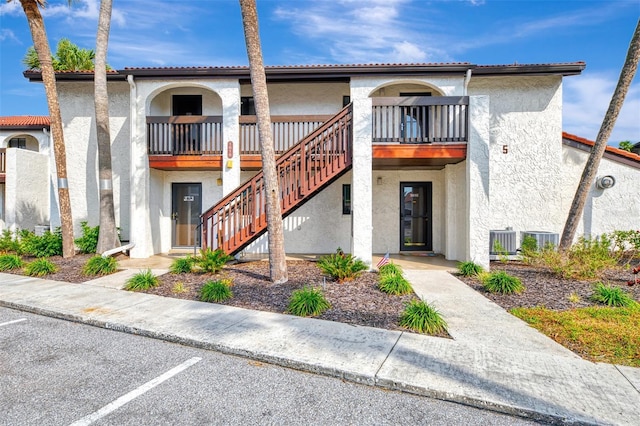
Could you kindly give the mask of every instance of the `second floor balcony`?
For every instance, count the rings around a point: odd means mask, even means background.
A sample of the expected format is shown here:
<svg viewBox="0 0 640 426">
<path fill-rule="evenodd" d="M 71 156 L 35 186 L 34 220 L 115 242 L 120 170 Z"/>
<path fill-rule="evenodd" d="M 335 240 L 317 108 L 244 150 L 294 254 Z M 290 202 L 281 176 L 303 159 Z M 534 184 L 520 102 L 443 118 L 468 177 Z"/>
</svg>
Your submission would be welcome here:
<svg viewBox="0 0 640 426">
<path fill-rule="evenodd" d="M 453 155 L 456 161 L 462 161 L 466 155 L 466 143 L 468 139 L 468 97 L 438 97 L 422 96 L 418 97 L 372 97 L 371 124 L 373 158 L 413 159 L 439 157 L 448 162 L 447 157 Z M 151 167 L 162 169 L 217 169 L 222 167 L 222 162 L 228 148 L 223 138 L 223 116 L 193 116 L 147 116 L 147 144 Z M 271 117 L 275 151 L 278 156 L 330 119 L 330 115 L 277 115 Z M 239 134 L 241 167 L 248 170 L 261 168 L 260 148 L 256 116 L 239 116 Z"/>
</svg>

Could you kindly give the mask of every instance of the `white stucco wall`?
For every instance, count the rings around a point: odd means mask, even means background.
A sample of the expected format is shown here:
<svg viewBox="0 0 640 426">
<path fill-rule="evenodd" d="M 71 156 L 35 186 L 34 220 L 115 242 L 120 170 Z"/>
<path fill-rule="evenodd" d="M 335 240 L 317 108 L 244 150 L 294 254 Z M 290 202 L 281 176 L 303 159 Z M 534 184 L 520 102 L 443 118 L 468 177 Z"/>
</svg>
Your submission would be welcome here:
<svg viewBox="0 0 640 426">
<path fill-rule="evenodd" d="M 584 212 L 576 233 L 576 238 L 583 235 L 588 237 L 592 237 L 617 230 L 640 230 L 640 164 L 634 167 L 607 158 L 603 158 L 598 169 L 598 176 L 612 175 L 616 181 L 614 187 L 607 189 L 600 189 L 594 184 L 591 188 L 585 206 Z M 589 153 L 563 144 L 562 155 L 561 191 L 562 195 L 561 212 L 562 223 L 554 232 L 561 233 L 579 181 L 588 157 Z"/>
<path fill-rule="evenodd" d="M 15 148 L 9 148 L 6 153 L 5 208 L 5 224 L 7 228 L 13 231 L 17 229 L 28 229 L 33 231 L 36 225 L 49 225 L 49 169 L 48 165 L 49 159 L 47 155 L 33 151 Z"/>
<path fill-rule="evenodd" d="M 50 138 L 49 131 L 45 128 L 38 130 L 12 130 L 0 129 L 0 148 L 7 148 L 10 140 L 13 138 L 26 138 L 26 149 L 42 153 L 48 155 L 50 147 Z"/>
<path fill-rule="evenodd" d="M 75 236 L 81 236 L 80 221 L 86 221 L 92 226 L 99 225 L 99 187 L 97 141 L 92 82 L 59 82 L 58 87 L 66 149 L 66 159 L 68 175 L 68 181 Z M 130 161 L 129 152 L 130 136 L 129 113 L 129 88 L 126 82 L 108 82 L 111 145 L 114 199 L 116 224 L 121 230 L 122 240 L 128 240 L 130 235 L 130 219 L 128 206 L 130 201 Z M 52 157 L 52 181 L 56 192 L 55 164 Z M 52 219 L 52 226 L 59 226 L 59 218 L 57 212 Z"/>
<path fill-rule="evenodd" d="M 444 233 L 443 237 L 444 245 L 443 253 L 446 259 L 462 261 L 466 259 L 466 250 L 465 250 L 468 233 L 467 207 L 466 202 L 467 193 L 466 186 L 466 172 L 467 168 L 466 161 L 453 165 L 447 165 L 444 170 L 444 222 L 443 227 Z"/>
<path fill-rule="evenodd" d="M 339 246 L 346 252 L 350 252 L 351 242 L 351 215 L 342 215 L 342 190 L 343 184 L 351 184 L 351 173 L 348 172 L 283 220 L 285 244 L 285 252 L 292 254 L 311 254 L 334 253 Z M 245 253 L 268 253 L 268 233 L 266 233 L 245 249 Z"/>
<path fill-rule="evenodd" d="M 230 80 L 221 80 L 190 79 L 177 82 L 151 79 L 136 80 L 131 88 L 131 146 L 131 168 L 132 172 L 131 187 L 132 198 L 131 203 L 132 240 L 137 245 L 131 252 L 131 257 L 138 258 L 147 257 L 155 253 L 168 251 L 171 247 L 171 232 L 170 212 L 167 213 L 167 201 L 170 210 L 171 194 L 171 182 L 162 171 L 150 170 L 146 144 L 146 116 L 154 114 L 163 115 L 170 115 L 169 105 L 172 94 L 203 94 L 203 114 L 223 115 L 223 137 L 225 142 L 231 142 L 234 148 L 231 167 L 227 167 L 226 161 L 222 171 L 223 179 L 223 188 L 210 190 L 209 197 L 215 197 L 218 191 L 223 190 L 229 192 L 240 184 L 239 149 L 239 121 L 240 87 L 238 81 Z M 221 174 L 217 172 L 209 172 L 204 180 L 214 182 Z M 207 197 L 203 209 L 210 207 L 214 200 Z M 202 176 L 202 172 L 187 176 L 190 180 Z M 203 195 L 205 186 L 203 182 Z"/>
<path fill-rule="evenodd" d="M 560 205 L 557 201 L 561 196 L 561 179 L 562 89 L 560 76 L 524 77 L 473 77 L 469 87 L 469 95 L 484 95 L 490 97 L 490 113 L 491 117 L 489 153 L 490 157 L 490 229 L 512 228 L 518 232 L 528 230 L 549 231 L 556 230 L 562 221 Z"/>
<path fill-rule="evenodd" d="M 432 182 L 432 216 L 431 220 L 433 251 L 439 253 L 443 252 L 444 248 L 445 204 L 444 170 L 373 170 L 373 252 L 383 254 L 387 252 L 396 253 L 400 251 L 400 216 L 401 212 L 400 197 L 400 184 L 411 182 Z M 378 185 L 378 178 L 382 179 Z"/>
<path fill-rule="evenodd" d="M 336 114 L 342 107 L 342 98 L 349 95 L 349 83 L 298 83 L 294 84 L 288 83 L 268 83 L 268 90 L 270 109 L 271 115 L 302 115 L 325 114 Z M 241 96 L 253 96 L 251 85 L 241 85 Z"/>
</svg>

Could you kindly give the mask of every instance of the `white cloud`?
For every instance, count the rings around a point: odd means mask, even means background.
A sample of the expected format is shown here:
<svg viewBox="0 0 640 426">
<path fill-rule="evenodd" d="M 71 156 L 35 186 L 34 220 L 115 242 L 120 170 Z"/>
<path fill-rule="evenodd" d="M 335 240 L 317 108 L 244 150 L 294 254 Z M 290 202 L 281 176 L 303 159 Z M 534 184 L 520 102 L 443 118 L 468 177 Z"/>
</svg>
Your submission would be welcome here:
<svg viewBox="0 0 640 426">
<path fill-rule="evenodd" d="M 17 16 L 24 13 L 19 1 L 20 0 L 14 0 L 10 2 L 3 1 L 5 2 L 0 3 L 0 16 L 6 15 L 11 16 Z"/>
<path fill-rule="evenodd" d="M 17 42 L 18 44 L 22 44 L 20 40 L 18 39 L 13 31 L 5 28 L 0 30 L 0 41 L 11 40 Z"/>
<path fill-rule="evenodd" d="M 296 3 L 297 8 L 278 8 L 275 12 L 275 18 L 290 25 L 293 32 L 302 38 L 311 38 L 324 46 L 328 57 L 324 61 L 343 63 L 410 62 L 424 62 L 436 59 L 441 61 L 448 57 L 444 49 L 433 47 L 428 41 L 428 20 L 423 15 L 417 23 L 416 16 L 411 15 L 411 3 L 403 0 L 375 1 L 350 0 L 339 2 Z"/>
<path fill-rule="evenodd" d="M 618 76 L 613 73 L 609 74 L 589 74 L 585 72 L 582 76 L 569 77 L 564 80 L 564 90 L 563 129 L 570 133 L 593 140 L 597 137 L 602 121 L 607 110 L 617 83 Z M 617 146 L 617 142 L 624 140 L 640 141 L 640 120 L 638 114 L 640 110 L 640 83 L 632 84 L 608 142 Z"/>
</svg>

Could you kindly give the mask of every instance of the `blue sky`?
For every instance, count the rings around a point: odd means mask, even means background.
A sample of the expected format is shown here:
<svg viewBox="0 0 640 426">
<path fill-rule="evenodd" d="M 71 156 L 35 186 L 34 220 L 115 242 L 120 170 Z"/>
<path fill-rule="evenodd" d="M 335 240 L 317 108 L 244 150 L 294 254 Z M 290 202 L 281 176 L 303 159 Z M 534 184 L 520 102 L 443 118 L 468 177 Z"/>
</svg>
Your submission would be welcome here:
<svg viewBox="0 0 640 426">
<path fill-rule="evenodd" d="M 564 79 L 564 130 L 594 140 L 617 81 L 640 11 L 640 0 L 538 0 L 534 1 L 454 0 L 257 0 L 265 64 L 270 65 L 438 62 L 469 62 L 478 64 L 545 63 L 585 61 L 588 67 L 581 75 Z M 238 0 L 199 0 L 184 2 L 172 0 L 114 0 L 108 62 L 115 69 L 142 66 L 218 66 L 247 64 Z M 42 84 L 28 82 L 22 75 L 22 57 L 32 43 L 26 19 L 17 0 L 0 3 L 0 115 L 48 115 Z M 44 12 L 45 24 L 52 47 L 64 36 L 84 48 L 94 48 L 99 0 L 76 0 L 70 8 L 65 0 L 49 0 Z M 640 77 L 636 77 L 610 140 L 611 145 L 623 140 L 640 141 Z"/>
</svg>

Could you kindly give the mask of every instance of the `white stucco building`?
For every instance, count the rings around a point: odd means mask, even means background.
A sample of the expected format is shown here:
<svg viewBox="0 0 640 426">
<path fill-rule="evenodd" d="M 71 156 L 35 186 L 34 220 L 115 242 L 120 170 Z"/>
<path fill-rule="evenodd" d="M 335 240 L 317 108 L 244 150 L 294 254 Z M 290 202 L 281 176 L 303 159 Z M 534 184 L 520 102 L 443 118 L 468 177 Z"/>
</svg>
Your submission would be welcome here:
<svg viewBox="0 0 640 426">
<path fill-rule="evenodd" d="M 50 156 L 50 132 L 49 117 L 41 116 L 11 116 L 9 117 L 0 117 L 0 231 L 8 229 L 13 232 L 17 229 L 33 229 L 37 226 L 49 224 L 51 217 L 51 206 L 56 204 L 50 200 L 50 166 L 53 160 Z"/>
<path fill-rule="evenodd" d="M 582 148 L 589 142 L 562 134 L 562 84 L 565 77 L 579 75 L 586 65 L 580 63 L 482 66 L 465 63 L 448 64 L 289 66 L 266 68 L 276 151 L 281 155 L 279 167 L 285 222 L 285 245 L 288 253 L 329 253 L 339 247 L 371 263 L 372 253 L 415 251 L 441 253 L 448 259 L 489 263 L 491 230 L 513 229 L 518 244 L 520 231 L 561 232 L 586 156 Z M 261 165 L 248 66 L 191 68 L 129 68 L 108 73 L 116 217 L 123 239 L 135 244 L 130 255 L 142 258 L 176 248 L 203 244 L 233 252 L 264 252 L 267 246 L 263 228 Z M 79 233 L 79 221 L 98 222 L 98 180 L 92 73 L 66 72 L 57 75 L 67 152 L 68 178 L 74 219 Z M 593 189 L 580 232 L 596 234 L 617 229 L 640 228 L 640 201 L 633 191 L 640 179 L 640 155 L 612 153 L 601 164 L 602 173 L 616 177 L 613 189 Z M 24 76 L 39 82 L 39 72 L 26 71 Z M 55 227 L 57 214 L 50 217 Z"/>
</svg>

